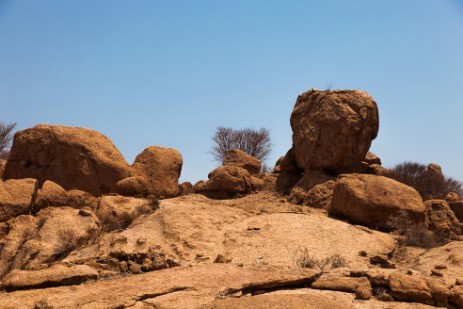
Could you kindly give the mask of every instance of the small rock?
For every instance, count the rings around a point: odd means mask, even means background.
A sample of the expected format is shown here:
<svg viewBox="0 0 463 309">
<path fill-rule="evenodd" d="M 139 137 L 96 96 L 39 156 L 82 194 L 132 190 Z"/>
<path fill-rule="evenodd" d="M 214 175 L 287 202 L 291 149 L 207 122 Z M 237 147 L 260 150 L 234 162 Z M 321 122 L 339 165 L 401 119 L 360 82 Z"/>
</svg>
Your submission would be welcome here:
<svg viewBox="0 0 463 309">
<path fill-rule="evenodd" d="M 139 265 L 139 264 L 132 261 L 129 261 L 129 268 L 132 273 L 136 274 L 140 274 L 142 271 L 141 265 Z"/>
<path fill-rule="evenodd" d="M 460 278 L 456 278 L 455 286 L 456 285 L 463 285 L 463 277 L 458 277 Z"/>
<path fill-rule="evenodd" d="M 122 272 L 127 272 L 128 270 L 128 266 L 126 261 L 123 261 L 119 262 L 119 270 Z"/>
<path fill-rule="evenodd" d="M 432 270 L 431 271 L 431 276 L 443 277 L 443 273 L 442 273 L 439 271 L 434 269 Z"/>
<path fill-rule="evenodd" d="M 437 264 L 433 266 L 435 267 L 433 268 L 438 269 L 447 269 L 447 266 L 443 264 Z"/>
</svg>

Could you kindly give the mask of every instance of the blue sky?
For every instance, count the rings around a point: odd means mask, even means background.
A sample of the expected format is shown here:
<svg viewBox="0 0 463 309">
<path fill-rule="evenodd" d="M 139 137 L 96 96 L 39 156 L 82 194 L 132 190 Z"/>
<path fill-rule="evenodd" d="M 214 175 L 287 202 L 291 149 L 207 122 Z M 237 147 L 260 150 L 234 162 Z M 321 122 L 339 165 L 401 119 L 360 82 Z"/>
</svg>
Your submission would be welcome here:
<svg viewBox="0 0 463 309">
<path fill-rule="evenodd" d="M 88 127 L 100 131 L 110 138 L 130 163 L 146 146 L 157 145 L 176 148 L 183 154 L 184 164 L 181 180 L 194 182 L 204 178 L 217 164 L 207 152 L 212 145 L 211 138 L 217 126 L 269 128 L 275 148 L 267 164 L 272 165 L 291 145 L 290 114 L 298 94 L 312 88 L 361 89 L 370 93 L 378 103 L 380 115 L 380 132 L 372 147 L 387 168 L 406 160 L 424 163 L 434 162 L 442 165 L 445 174 L 463 181 L 463 17 L 463 0 L 426 0 L 238 1 L 106 1 L 84 0 L 66 1 L 0 0 L 0 121 L 17 122 L 17 130 L 43 123 Z"/>
</svg>

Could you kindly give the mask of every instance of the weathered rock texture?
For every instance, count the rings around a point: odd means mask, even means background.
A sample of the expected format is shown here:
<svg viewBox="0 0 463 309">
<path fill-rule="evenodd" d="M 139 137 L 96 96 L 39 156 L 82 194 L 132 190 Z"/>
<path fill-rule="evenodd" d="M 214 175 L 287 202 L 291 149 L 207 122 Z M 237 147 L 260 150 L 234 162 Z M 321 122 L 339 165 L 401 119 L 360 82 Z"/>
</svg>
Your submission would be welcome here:
<svg viewBox="0 0 463 309">
<path fill-rule="evenodd" d="M 427 200 L 425 204 L 427 212 L 428 224 L 429 230 L 433 231 L 437 235 L 441 241 L 448 242 L 446 241 L 458 239 L 460 238 L 458 236 L 462 234 L 461 225 L 454 213 L 451 209 L 448 204 L 445 200 Z"/>
<path fill-rule="evenodd" d="M 47 180 L 51 180 L 60 185 L 67 190 L 78 189 L 98 195 L 110 192 L 116 192 L 116 183 L 130 174 L 128 165 L 124 158 L 109 139 L 99 132 L 83 128 L 46 125 L 38 125 L 32 128 L 16 132 L 8 161 L 3 175 L 3 179 L 33 178 L 39 180 L 40 186 Z"/>
<path fill-rule="evenodd" d="M 31 212 L 34 204 L 34 200 L 37 188 L 37 180 L 28 178 L 30 179 L 18 179 L 20 180 L 13 179 L 5 181 L 0 181 L 0 222 L 8 220 L 18 215 Z"/>
<path fill-rule="evenodd" d="M 90 267 L 85 265 L 78 265 L 68 266 L 61 264 L 55 264 L 48 268 L 37 270 L 14 270 L 7 275 L 3 280 L 2 287 L 9 291 L 13 290 L 17 290 L 37 288 L 43 288 L 56 286 L 71 285 L 79 284 L 89 280 L 93 280 L 97 279 L 98 275 L 97 271 Z"/>
<path fill-rule="evenodd" d="M 178 180 L 180 176 L 183 163 L 183 159 L 180 153 L 175 149 L 156 146 L 150 146 L 137 156 L 132 167 L 135 174 L 145 177 L 148 183 L 148 193 L 157 197 L 162 197 L 166 198 L 175 196 L 179 194 Z"/>
<path fill-rule="evenodd" d="M 40 211 L 36 216 L 24 215 L 14 218 L 6 223 L 6 233 L 1 235 L 0 256 L 0 277 L 12 270 L 16 269 L 31 270 L 45 268 L 51 263 L 64 257 L 77 247 L 87 244 L 95 240 L 99 233 L 100 224 L 96 216 L 89 210 L 80 210 L 67 207 L 49 207 Z"/>
<path fill-rule="evenodd" d="M 386 177 L 373 175 L 361 174 L 346 174 L 340 176 L 336 182 L 329 212 L 342 216 L 357 223 L 372 227 L 391 229 L 395 228 L 394 220 L 399 217 L 403 217 L 413 224 L 425 223 L 425 213 L 426 209 L 421 197 L 415 189 L 393 180 Z"/>
<path fill-rule="evenodd" d="M 355 171 L 359 163 L 365 158 L 372 141 L 377 135 L 379 127 L 379 117 L 376 103 L 367 93 L 355 90 L 323 91 L 313 89 L 302 94 L 298 97 L 293 111 L 291 115 L 291 125 L 293 132 L 293 146 L 297 165 L 304 170 L 323 170 L 333 173 L 343 173 Z"/>
<path fill-rule="evenodd" d="M 261 168 L 261 162 L 254 157 L 240 150 L 230 150 L 226 153 L 223 165 L 226 166 L 236 166 L 241 167 L 248 171 L 252 175 L 259 175 Z"/>
</svg>

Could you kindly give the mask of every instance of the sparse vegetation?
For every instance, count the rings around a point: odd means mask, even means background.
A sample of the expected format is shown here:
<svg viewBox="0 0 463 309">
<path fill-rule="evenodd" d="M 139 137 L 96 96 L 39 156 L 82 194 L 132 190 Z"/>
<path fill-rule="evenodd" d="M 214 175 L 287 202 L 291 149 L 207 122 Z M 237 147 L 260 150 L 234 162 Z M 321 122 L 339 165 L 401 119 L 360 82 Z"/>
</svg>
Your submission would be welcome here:
<svg viewBox="0 0 463 309">
<path fill-rule="evenodd" d="M 268 129 L 263 128 L 256 130 L 248 128 L 237 130 L 225 127 L 218 127 L 212 139 L 214 144 L 210 152 L 213 156 L 215 160 L 221 163 L 223 162 L 227 151 L 235 149 L 241 150 L 261 161 L 265 161 L 268 157 L 270 155 L 272 146 L 270 138 L 270 133 Z"/>
<path fill-rule="evenodd" d="M 0 122 L 0 159 L 7 159 L 9 155 L 9 151 L 13 137 L 13 131 L 16 126 L 16 123 L 13 123 L 7 124 L 1 121 Z"/>
<path fill-rule="evenodd" d="M 394 233 L 403 237 L 399 241 L 401 245 L 412 246 L 426 248 L 432 248 L 437 246 L 441 244 L 441 241 L 436 234 L 431 231 L 427 229 L 424 223 L 418 223 L 414 222 L 410 219 L 405 211 L 402 211 L 398 216 L 388 221 L 390 225 L 395 227 L 393 233 Z"/>
<path fill-rule="evenodd" d="M 58 260 L 63 258 L 65 257 L 76 247 L 77 243 L 78 237 L 75 231 L 69 228 L 64 228 L 66 229 L 62 229 L 58 230 L 58 236 L 60 241 L 59 246 L 58 245 L 56 254 Z"/>
<path fill-rule="evenodd" d="M 393 167 L 388 174 L 389 177 L 412 187 L 416 189 L 425 201 L 426 200 L 436 198 L 445 198 L 449 192 L 456 192 L 461 198 L 463 195 L 463 185 L 461 182 L 438 173 L 426 166 L 422 164 L 414 162 L 404 162 Z"/>
<path fill-rule="evenodd" d="M 34 304 L 34 305 L 33 309 L 53 309 L 54 307 L 48 304 L 49 303 L 45 300 L 40 300 L 38 301 Z"/>
<path fill-rule="evenodd" d="M 295 252 L 300 254 L 295 260 L 296 265 L 302 268 L 318 268 L 324 270 L 327 268 L 332 269 L 347 266 L 347 262 L 346 259 L 338 254 L 334 254 L 328 257 L 324 258 L 317 258 L 311 255 L 308 249 L 304 248 L 303 250 L 298 250 Z"/>
</svg>

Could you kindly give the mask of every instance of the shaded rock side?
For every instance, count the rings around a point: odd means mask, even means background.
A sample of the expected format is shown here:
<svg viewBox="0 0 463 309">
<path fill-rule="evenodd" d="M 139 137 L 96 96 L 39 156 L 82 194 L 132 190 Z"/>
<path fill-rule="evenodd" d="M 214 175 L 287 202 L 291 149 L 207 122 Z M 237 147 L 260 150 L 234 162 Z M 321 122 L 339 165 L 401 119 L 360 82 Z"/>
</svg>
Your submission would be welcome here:
<svg viewBox="0 0 463 309">
<path fill-rule="evenodd" d="M 297 165 L 304 170 L 325 170 L 332 173 L 346 173 L 354 171 L 364 158 L 370 147 L 372 140 L 376 138 L 379 127 L 379 118 L 376 102 L 365 92 L 354 90 L 323 91 L 313 89 L 298 96 L 290 121 L 293 133 L 293 146 Z"/>
<path fill-rule="evenodd" d="M 14 270 L 7 275 L 3 280 L 2 287 L 9 291 L 16 290 L 39 288 L 43 288 L 57 286 L 81 284 L 82 283 L 89 280 L 96 280 L 98 276 L 97 271 L 90 267 L 85 265 L 76 265 L 68 266 L 61 264 L 56 264 L 46 269 L 27 271 L 29 270 Z"/>
<path fill-rule="evenodd" d="M 42 124 L 25 130 L 16 132 L 8 161 L 3 175 L 4 179 L 34 178 L 39 181 L 40 186 L 47 180 L 52 180 L 67 190 L 78 189 L 98 195 L 110 192 L 116 192 L 116 182 L 130 175 L 129 166 L 122 155 L 108 138 L 99 132 L 84 128 L 47 125 Z"/>
<path fill-rule="evenodd" d="M 223 164 L 225 166 L 237 166 L 243 168 L 248 171 L 252 175 L 259 175 L 261 168 L 261 162 L 254 157 L 240 150 L 230 150 L 226 153 Z"/>
<path fill-rule="evenodd" d="M 34 200 L 37 188 L 37 181 L 34 179 L 27 178 L 29 179 L 12 179 L 4 181 L 0 181 L 0 222 L 8 220 L 18 215 L 31 212 L 34 204 Z"/>
<path fill-rule="evenodd" d="M 146 178 L 148 185 L 148 193 L 157 197 L 161 197 L 166 198 L 175 196 L 179 194 L 179 185 L 178 180 L 181 173 L 183 163 L 183 159 L 180 153 L 175 149 L 156 146 L 151 146 L 147 148 L 137 156 L 132 166 L 133 173 Z"/>
<path fill-rule="evenodd" d="M 458 239 L 460 238 L 458 236 L 462 234 L 461 225 L 454 213 L 451 209 L 448 204 L 445 200 L 426 200 L 425 203 L 427 213 L 428 225 L 429 230 L 433 231 L 443 242 Z"/>
<path fill-rule="evenodd" d="M 425 223 L 425 215 L 426 209 L 420 195 L 415 189 L 393 180 L 386 177 L 373 175 L 361 174 L 346 174 L 340 176 L 336 182 L 329 210 L 332 214 L 339 215 L 360 224 L 372 227 L 391 229 L 395 228 L 394 221 L 395 218 L 404 216 L 412 223 Z"/>
</svg>

